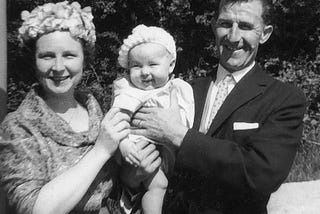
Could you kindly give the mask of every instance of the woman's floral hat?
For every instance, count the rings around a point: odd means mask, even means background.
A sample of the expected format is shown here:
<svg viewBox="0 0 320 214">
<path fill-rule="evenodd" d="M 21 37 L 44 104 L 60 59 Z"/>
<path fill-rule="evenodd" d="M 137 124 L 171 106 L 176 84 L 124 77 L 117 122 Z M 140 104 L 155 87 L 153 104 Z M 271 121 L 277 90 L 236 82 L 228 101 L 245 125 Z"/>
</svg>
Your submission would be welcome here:
<svg viewBox="0 0 320 214">
<path fill-rule="evenodd" d="M 24 21 L 22 25 L 19 29 L 19 38 L 22 43 L 39 38 L 41 35 L 49 33 L 55 31 L 69 31 L 73 37 L 82 39 L 89 43 L 92 47 L 96 42 L 95 27 L 92 20 L 93 20 L 91 9 L 89 6 L 82 9 L 78 2 L 73 2 L 70 4 L 66 1 L 62 2 L 54 3 L 47 3 L 41 6 L 36 7 L 35 9 L 30 12 L 26 11 L 27 10 L 21 12 L 21 19 Z"/>
</svg>

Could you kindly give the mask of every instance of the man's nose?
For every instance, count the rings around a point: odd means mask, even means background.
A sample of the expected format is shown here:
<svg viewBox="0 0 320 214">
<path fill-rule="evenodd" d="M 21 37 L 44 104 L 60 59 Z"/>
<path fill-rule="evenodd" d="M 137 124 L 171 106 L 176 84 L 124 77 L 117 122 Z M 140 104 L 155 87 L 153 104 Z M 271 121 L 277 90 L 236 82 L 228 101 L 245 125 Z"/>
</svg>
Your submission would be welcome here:
<svg viewBox="0 0 320 214">
<path fill-rule="evenodd" d="M 57 71 L 63 71 L 65 69 L 64 62 L 62 58 L 63 57 L 56 57 L 56 58 L 52 67 L 52 70 Z"/>
<path fill-rule="evenodd" d="M 232 27 L 233 28 L 230 28 L 228 35 L 228 40 L 231 42 L 239 42 L 241 38 L 241 33 L 240 31 L 237 23 L 234 23 Z"/>
</svg>

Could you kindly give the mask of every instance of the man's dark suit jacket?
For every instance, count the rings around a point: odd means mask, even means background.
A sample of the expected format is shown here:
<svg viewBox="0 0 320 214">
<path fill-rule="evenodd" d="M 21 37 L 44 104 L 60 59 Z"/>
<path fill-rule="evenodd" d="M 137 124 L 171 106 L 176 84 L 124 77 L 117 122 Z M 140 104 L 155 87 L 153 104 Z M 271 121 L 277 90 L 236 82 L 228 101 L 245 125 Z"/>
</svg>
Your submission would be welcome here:
<svg viewBox="0 0 320 214">
<path fill-rule="evenodd" d="M 302 121 L 305 110 L 305 95 L 295 87 L 281 82 L 266 74 L 257 63 L 254 67 L 239 81 L 223 103 L 206 134 L 200 133 L 199 128 L 208 88 L 213 77 L 196 79 L 192 84 L 194 90 L 195 106 L 195 120 L 193 128 L 188 130 L 177 155 L 177 168 L 189 173 L 190 185 L 185 187 L 186 202 L 193 207 L 188 209 L 188 213 L 231 213 L 235 214 L 242 213 L 251 214 L 266 213 L 266 205 L 272 192 L 277 189 L 287 176 L 295 156 L 302 132 Z M 237 122 L 258 123 L 259 128 L 247 129 L 245 125 L 243 130 L 234 130 L 233 125 Z"/>
</svg>

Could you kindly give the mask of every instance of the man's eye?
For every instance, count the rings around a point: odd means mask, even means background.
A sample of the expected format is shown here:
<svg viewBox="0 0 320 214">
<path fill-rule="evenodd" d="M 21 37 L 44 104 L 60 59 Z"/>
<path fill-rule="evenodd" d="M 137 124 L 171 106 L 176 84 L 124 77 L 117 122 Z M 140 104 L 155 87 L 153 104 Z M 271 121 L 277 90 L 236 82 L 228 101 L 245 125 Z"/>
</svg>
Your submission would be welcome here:
<svg viewBox="0 0 320 214">
<path fill-rule="evenodd" d="M 232 23 L 231 22 L 221 21 L 223 22 L 219 22 L 217 23 L 217 27 L 231 28 L 232 27 Z"/>
<path fill-rule="evenodd" d="M 247 23 L 239 23 L 239 28 L 243 30 L 252 30 L 253 29 L 252 25 L 251 25 Z"/>
</svg>

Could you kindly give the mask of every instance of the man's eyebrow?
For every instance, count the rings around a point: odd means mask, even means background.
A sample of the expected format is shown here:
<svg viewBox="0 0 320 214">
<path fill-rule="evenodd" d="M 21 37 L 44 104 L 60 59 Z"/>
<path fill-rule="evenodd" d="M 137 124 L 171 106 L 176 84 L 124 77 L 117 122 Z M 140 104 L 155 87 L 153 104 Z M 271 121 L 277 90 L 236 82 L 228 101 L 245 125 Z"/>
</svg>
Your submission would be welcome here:
<svg viewBox="0 0 320 214">
<path fill-rule="evenodd" d="M 230 19 L 224 18 L 218 18 L 217 21 L 230 21 Z"/>
<path fill-rule="evenodd" d="M 239 20 L 238 23 L 241 24 L 253 26 L 253 23 L 251 21 L 247 20 Z M 233 20 L 226 18 L 218 18 L 216 22 L 218 23 L 221 22 L 232 22 Z"/>
<path fill-rule="evenodd" d="M 242 25 L 250 26 L 254 26 L 253 23 L 246 21 L 240 21 L 239 24 Z"/>
<path fill-rule="evenodd" d="M 216 24 L 227 22 L 232 22 L 232 20 L 224 18 L 219 18 L 216 20 Z"/>
</svg>

